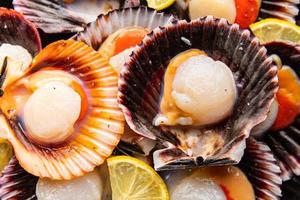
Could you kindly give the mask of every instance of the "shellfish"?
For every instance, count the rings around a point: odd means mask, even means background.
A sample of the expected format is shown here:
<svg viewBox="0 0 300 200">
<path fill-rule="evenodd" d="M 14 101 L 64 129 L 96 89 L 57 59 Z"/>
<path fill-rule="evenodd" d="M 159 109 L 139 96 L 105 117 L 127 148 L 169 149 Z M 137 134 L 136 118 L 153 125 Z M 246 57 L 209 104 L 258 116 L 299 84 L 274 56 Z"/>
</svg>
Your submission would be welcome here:
<svg viewBox="0 0 300 200">
<path fill-rule="evenodd" d="M 41 0 L 43 1 L 37 0 L 30 1 L 26 0 L 13 0 L 14 9 L 24 14 L 24 16 L 35 24 L 45 32 L 50 33 L 75 32 L 82 31 L 87 24 L 92 21 L 96 20 L 97 16 L 103 13 L 106 13 L 111 10 L 120 8 L 120 0 L 114 0 L 106 1 L 98 0 L 97 1 L 91 0 Z"/>
<path fill-rule="evenodd" d="M 3 113 L 1 117 L 1 127 L 4 131 L 4 135 L 12 144 L 17 158 L 24 169 L 34 175 L 54 179 L 70 179 L 84 174 L 93 170 L 95 166 L 102 164 L 106 158 L 110 155 L 122 136 L 124 125 L 123 115 L 117 104 L 117 74 L 109 67 L 103 67 L 103 60 L 99 54 L 83 43 L 72 40 L 58 41 L 46 47 L 34 58 L 30 66 L 19 79 L 3 87 L 4 94 L 1 98 L 1 109 Z"/>
<path fill-rule="evenodd" d="M 238 163 L 242 157 L 245 146 L 245 141 L 253 127 L 264 120 L 278 87 L 278 82 L 276 74 L 277 68 L 272 63 L 272 59 L 268 58 L 266 49 L 260 45 L 257 39 L 252 37 L 249 31 L 239 29 L 237 25 L 229 25 L 225 19 L 217 19 L 210 16 L 189 23 L 185 21 L 177 21 L 163 28 L 156 28 L 152 34 L 145 37 L 142 44 L 136 48 L 130 60 L 122 69 L 120 78 L 118 99 L 128 124 L 134 131 L 143 136 L 156 140 L 167 148 L 154 151 L 154 166 L 156 170 L 187 168 L 203 165 L 217 165 Z M 233 108 L 228 117 L 208 126 L 197 126 L 190 124 L 192 128 L 183 125 L 171 126 L 155 126 L 152 121 L 160 111 L 160 99 L 162 92 L 163 79 L 172 58 L 190 49 L 197 49 L 203 51 L 213 59 L 225 63 L 232 71 L 237 90 L 237 96 Z"/>
<path fill-rule="evenodd" d="M 3 171 L 3 172 L 0 176 L 0 199 L 3 200 L 20 199 L 26 200 L 33 199 L 37 199 L 35 193 L 35 186 L 37 183 L 38 179 L 39 178 L 32 175 L 27 172 L 20 166 L 16 157 L 13 157 Z"/>
<path fill-rule="evenodd" d="M 298 5 L 300 4 L 300 0 L 262 0 L 261 2 L 261 6 L 259 15 L 259 19 L 270 18 L 277 18 L 281 19 L 295 23 L 296 21 L 296 16 L 298 15 L 299 11 Z"/>
<path fill-rule="evenodd" d="M 299 96 L 298 98 L 299 90 L 299 75 L 300 75 L 298 67 L 299 59 L 299 45 L 292 43 L 274 41 L 266 44 L 266 47 L 271 54 L 275 54 L 279 56 L 282 67 L 278 74 L 279 80 L 280 91 L 289 91 L 289 96 L 294 97 L 294 103 L 290 105 L 285 103 L 284 101 L 277 116 L 278 119 L 266 130 L 261 134 L 260 139 L 264 141 L 270 147 L 279 163 L 282 172 L 281 175 L 284 181 L 291 179 L 294 176 L 299 176 L 300 174 L 299 151 L 300 153 L 299 140 Z M 278 94 L 277 97 L 282 98 Z"/>
<path fill-rule="evenodd" d="M 97 20 L 86 27 L 84 31 L 77 34 L 72 38 L 85 43 L 97 50 L 106 61 L 105 65 L 114 67 L 119 72 L 119 71 L 126 60 L 128 60 L 134 46 L 140 43 L 144 36 L 146 34 L 158 26 L 164 26 L 175 20 L 172 15 L 161 13 L 146 7 L 140 7 L 136 8 L 126 8 L 109 12 L 108 14 L 99 16 Z M 125 152 L 132 151 L 139 154 L 148 154 L 155 144 L 155 142 L 147 138 L 142 137 L 132 132 L 128 126 L 125 126 L 125 132 L 119 147 L 125 151 Z"/>
</svg>

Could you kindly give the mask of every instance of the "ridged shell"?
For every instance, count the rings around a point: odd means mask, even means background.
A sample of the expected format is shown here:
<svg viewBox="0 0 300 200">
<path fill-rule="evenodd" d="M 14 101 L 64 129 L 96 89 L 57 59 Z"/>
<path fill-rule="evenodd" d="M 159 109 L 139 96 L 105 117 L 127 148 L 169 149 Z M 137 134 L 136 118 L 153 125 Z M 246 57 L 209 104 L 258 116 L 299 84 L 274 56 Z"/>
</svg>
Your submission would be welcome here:
<svg viewBox="0 0 300 200">
<path fill-rule="evenodd" d="M 259 16 L 260 19 L 271 18 L 277 18 L 281 19 L 295 23 L 296 21 L 296 16 L 298 15 L 299 11 L 298 6 L 300 2 L 299 0 L 262 0 L 261 2 L 261 6 Z"/>
<path fill-rule="evenodd" d="M 75 32 L 82 31 L 87 24 L 92 20 L 84 16 L 84 11 L 81 13 L 76 10 L 68 9 L 67 5 L 64 2 L 64 0 L 13 0 L 14 9 L 24 14 L 25 18 L 26 18 L 32 22 L 45 32 L 50 33 Z M 91 21 L 95 20 L 98 15 L 101 14 L 99 10 L 99 13 L 92 13 L 96 17 Z M 101 3 L 104 0 L 97 0 Z"/>
<path fill-rule="evenodd" d="M 73 40 L 68 40 L 64 41 L 60 41 L 51 44 L 41 51 L 34 59 L 31 66 L 27 72 L 31 74 L 50 65 L 56 69 L 65 71 L 80 79 L 85 87 L 88 98 L 88 111 L 84 124 L 78 128 L 78 132 L 75 138 L 61 146 L 54 148 L 38 146 L 31 142 L 24 134 L 18 123 L 13 119 L 6 119 L 2 115 L 0 119 L 2 127 L 5 128 L 7 136 L 14 148 L 16 156 L 22 167 L 32 174 L 41 177 L 48 177 L 52 179 L 70 179 L 74 177 L 82 175 L 93 170 L 95 166 L 102 164 L 107 157 L 110 156 L 113 150 L 117 145 L 124 131 L 124 118 L 122 112 L 119 108 L 117 101 L 117 88 L 118 77 L 114 70 L 107 65 L 106 61 L 102 59 L 100 55 L 90 47 L 81 42 L 77 42 Z"/>
<path fill-rule="evenodd" d="M 14 157 L 13 157 L 0 176 L 0 199 L 3 200 L 36 200 L 37 198 L 35 194 L 36 185 L 39 178 L 32 175 L 27 172 L 19 165 L 18 160 Z"/>
<path fill-rule="evenodd" d="M 0 45 L 4 43 L 8 43 L 13 45 L 17 45 L 21 46 L 29 51 L 30 54 L 34 56 L 35 55 L 41 50 L 41 42 L 39 34 L 35 27 L 32 23 L 28 21 L 19 13 L 15 11 L 0 7 Z"/>
<path fill-rule="evenodd" d="M 281 130 L 277 132 L 270 132 L 266 133 L 264 140 L 267 143 L 278 160 L 282 171 L 282 177 L 284 181 L 288 180 L 294 176 L 300 176 L 300 118 L 297 118 L 295 122 L 292 125 L 285 129 Z"/>
<path fill-rule="evenodd" d="M 265 48 L 259 45 L 258 39 L 253 37 L 248 30 L 241 30 L 237 24 L 231 25 L 224 19 L 217 19 L 210 16 L 193 21 L 189 23 L 185 21 L 177 21 L 170 25 L 160 28 L 155 29 L 153 33 L 144 38 L 143 42 L 140 46 L 136 48 L 129 61 L 122 70 L 119 83 L 119 90 L 118 99 L 128 124 L 137 133 L 152 139 L 156 139 L 168 148 L 154 152 L 154 159 L 155 169 L 159 170 L 179 168 L 185 168 L 203 165 L 210 165 L 233 164 L 239 162 L 245 147 L 245 140 L 249 135 L 250 130 L 256 125 L 264 120 L 268 111 L 270 105 L 278 87 L 277 72 L 277 67 L 272 64 L 272 59 L 267 56 L 267 52 Z M 231 117 L 223 123 L 206 129 L 200 129 L 200 131 L 211 131 L 219 133 L 223 136 L 225 145 L 215 148 L 216 151 L 212 152 L 208 155 L 189 156 L 184 152 L 180 150 L 181 144 L 185 144 L 185 132 L 180 133 L 176 136 L 169 131 L 163 130 L 162 128 L 153 126 L 152 121 L 158 112 L 161 86 L 163 79 L 163 75 L 170 60 L 179 53 L 192 48 L 203 50 L 210 56 L 215 59 L 225 62 L 232 70 L 236 81 L 239 93 L 239 97 Z"/>
<path fill-rule="evenodd" d="M 248 178 L 254 188 L 255 194 L 257 200 L 279 200 L 282 195 L 281 192 L 281 188 L 282 180 L 280 176 L 281 171 L 277 161 L 274 156 L 272 152 L 268 146 L 262 142 L 260 142 L 251 137 L 247 139 L 245 152 L 243 157 L 239 165 L 242 170 L 244 171 Z"/>
<path fill-rule="evenodd" d="M 286 42 L 274 41 L 275 42 L 271 42 L 264 45 L 267 49 L 269 54 L 274 54 L 278 55 L 281 59 L 282 64 L 287 65 L 293 68 L 293 70 L 298 74 L 296 75 L 300 76 L 300 71 L 299 67 L 300 59 L 300 45 L 298 44 Z"/>
<path fill-rule="evenodd" d="M 164 14 L 148 8 L 146 7 L 140 7 L 136 8 L 124 8 L 126 9 L 112 11 L 104 15 L 100 15 L 96 21 L 92 23 L 88 24 L 88 25 L 84 31 L 79 33 L 72 38 L 83 42 L 91 46 L 96 50 L 98 50 L 100 46 L 108 36 L 112 34 L 118 30 L 126 27 L 137 26 L 146 28 L 152 30 L 157 27 L 166 25 L 171 22 L 175 18 L 173 16 Z"/>
</svg>

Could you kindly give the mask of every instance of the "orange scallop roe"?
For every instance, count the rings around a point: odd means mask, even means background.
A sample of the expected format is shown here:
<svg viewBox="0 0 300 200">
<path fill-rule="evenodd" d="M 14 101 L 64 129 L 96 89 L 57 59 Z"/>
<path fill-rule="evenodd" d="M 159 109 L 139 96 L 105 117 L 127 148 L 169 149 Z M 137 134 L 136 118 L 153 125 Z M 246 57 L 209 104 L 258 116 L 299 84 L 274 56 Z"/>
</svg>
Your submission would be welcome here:
<svg viewBox="0 0 300 200">
<path fill-rule="evenodd" d="M 272 130 L 279 130 L 287 127 L 294 122 L 295 118 L 298 116 L 300 109 L 300 83 L 297 76 L 293 70 L 291 68 L 287 67 L 283 67 L 278 73 L 279 83 L 279 90 L 277 93 L 277 99 L 279 106 L 279 108 L 276 120 L 271 129 Z"/>
<path fill-rule="evenodd" d="M 131 47 L 133 47 L 139 44 L 140 44 L 143 39 L 148 33 L 149 32 L 145 29 L 131 29 L 133 30 L 128 30 L 123 33 L 117 37 L 119 38 L 116 39 L 114 55 L 116 55 Z"/>
</svg>

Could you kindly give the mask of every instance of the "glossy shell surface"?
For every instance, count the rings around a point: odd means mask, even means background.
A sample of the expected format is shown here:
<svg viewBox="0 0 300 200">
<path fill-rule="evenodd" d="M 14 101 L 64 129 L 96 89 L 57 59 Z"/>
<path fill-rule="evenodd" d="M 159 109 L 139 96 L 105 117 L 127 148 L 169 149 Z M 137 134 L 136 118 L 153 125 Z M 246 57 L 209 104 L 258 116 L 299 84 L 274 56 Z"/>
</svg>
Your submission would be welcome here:
<svg viewBox="0 0 300 200">
<path fill-rule="evenodd" d="M 125 64 L 120 76 L 118 99 L 128 124 L 136 132 L 146 137 L 157 140 L 167 148 L 154 152 L 154 162 L 156 170 L 161 170 L 193 167 L 203 165 L 212 165 L 233 164 L 239 162 L 245 147 L 245 140 L 249 135 L 250 130 L 256 125 L 264 120 L 274 96 L 278 88 L 277 69 L 272 63 L 272 59 L 268 57 L 266 49 L 259 45 L 258 39 L 254 38 L 248 30 L 240 30 L 237 24 L 231 25 L 224 19 L 216 19 L 210 16 L 190 22 L 177 21 L 170 25 L 163 28 L 157 28 L 151 34 L 144 38 L 143 42 L 134 52 L 129 62 Z M 164 72 L 170 60 L 179 53 L 192 48 L 203 50 L 214 59 L 222 61 L 228 65 L 234 74 L 239 96 L 231 116 L 223 122 L 211 127 L 200 129 L 200 135 L 207 133 L 215 133 L 223 138 L 223 144 L 216 146 L 213 151 L 203 155 L 187 155 L 191 152 L 182 151 L 183 146 L 187 140 L 184 131 L 174 132 L 153 125 L 152 121 L 159 110 L 159 102 Z"/>
<path fill-rule="evenodd" d="M 38 181 L 38 177 L 36 177 L 32 175 L 27 172 L 20 166 L 16 157 L 13 157 L 0 176 L 0 199 L 3 200 L 36 200 L 37 198 L 35 194 L 35 190 L 37 181 Z"/>
<path fill-rule="evenodd" d="M 279 200 L 282 195 L 281 188 L 282 180 L 280 175 L 281 173 L 280 167 L 271 150 L 265 143 L 257 141 L 257 140 L 251 137 L 247 140 L 246 145 L 245 153 L 239 165 L 241 169 L 245 172 L 253 186 L 255 191 L 256 199 L 261 200 Z"/>
<path fill-rule="evenodd" d="M 21 46 L 29 51 L 29 53 L 33 56 L 37 54 L 41 49 L 41 40 L 38 32 L 34 25 L 29 21 L 28 21 L 19 13 L 15 11 L 0 7 L 0 45 L 4 43 L 7 43 L 13 45 L 17 45 Z"/>
<path fill-rule="evenodd" d="M 26 136 L 25 131 L 20 125 L 20 119 L 6 115 L 2 115 L 0 119 L 2 127 L 8 140 L 12 143 L 16 156 L 19 161 L 21 166 L 29 172 L 40 177 L 47 177 L 53 179 L 69 179 L 80 176 L 93 170 L 95 166 L 102 164 L 107 157 L 110 156 L 113 150 L 118 143 L 124 131 L 124 118 L 117 102 L 117 88 L 118 77 L 112 68 L 103 64 L 105 62 L 97 52 L 83 43 L 72 40 L 58 41 L 49 45 L 35 57 L 30 67 L 24 75 L 32 74 L 50 66 L 55 69 L 69 73 L 80 80 L 83 86 L 88 101 L 87 112 L 83 123 L 79 126 L 71 139 L 58 146 L 48 147 L 41 146 L 31 141 Z"/>
</svg>

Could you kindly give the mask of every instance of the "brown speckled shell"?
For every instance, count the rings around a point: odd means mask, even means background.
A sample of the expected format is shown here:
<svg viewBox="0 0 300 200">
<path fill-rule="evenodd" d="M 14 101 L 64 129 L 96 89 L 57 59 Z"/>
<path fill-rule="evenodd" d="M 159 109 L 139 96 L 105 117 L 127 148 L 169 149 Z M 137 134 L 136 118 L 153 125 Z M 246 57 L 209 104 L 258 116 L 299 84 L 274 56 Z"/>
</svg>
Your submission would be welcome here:
<svg viewBox="0 0 300 200">
<path fill-rule="evenodd" d="M 25 19 L 21 14 L 15 11 L 0 7 L 0 45 L 4 43 L 8 43 L 9 44 L 22 46 L 23 48 L 27 49 L 29 53 L 33 56 L 37 54 L 41 49 L 41 40 L 38 32 L 34 25 L 30 22 Z"/>
<path fill-rule="evenodd" d="M 118 80 L 118 76 L 110 66 L 105 65 L 106 61 L 93 49 L 82 42 L 77 42 L 73 40 L 56 41 L 42 50 L 33 60 L 32 64 L 25 74 L 25 76 L 50 66 L 68 73 L 79 79 L 83 85 L 87 96 L 88 111 L 83 123 L 79 126 L 77 131 L 72 138 L 58 146 L 41 146 L 31 141 L 25 135 L 26 127 L 20 127 L 20 121 L 13 116 L 0 115 L 0 122 L 7 138 L 14 147 L 15 154 L 21 166 L 30 173 L 40 177 L 45 177 L 53 179 L 69 179 L 86 174 L 104 162 L 106 158 L 110 156 L 113 150 L 117 145 L 124 131 L 124 116 L 117 103 Z"/>
<path fill-rule="evenodd" d="M 298 6 L 300 2 L 299 0 L 262 0 L 261 2 L 261 6 L 259 14 L 259 19 L 272 18 L 277 18 L 281 19 L 295 23 L 296 21 L 296 16 L 298 15 L 299 11 Z"/>
<path fill-rule="evenodd" d="M 27 172 L 19 165 L 18 160 L 14 157 L 13 157 L 0 176 L 0 199 L 3 200 L 36 200 L 37 198 L 35 194 L 36 185 L 39 178 L 32 175 Z"/>
<path fill-rule="evenodd" d="M 107 14 L 98 16 L 98 19 L 94 22 L 88 24 L 84 31 L 80 32 L 72 38 L 78 41 L 81 41 L 91 46 L 97 51 L 101 45 L 107 37 L 120 29 L 127 27 L 131 27 L 135 26 L 142 27 L 152 30 L 157 27 L 166 25 L 175 19 L 172 15 L 168 15 L 163 13 L 159 13 L 152 9 L 145 7 L 139 7 L 135 8 L 128 8 L 117 10 L 112 11 Z"/>
<path fill-rule="evenodd" d="M 278 160 L 281 168 L 282 173 L 281 176 L 284 181 L 291 179 L 294 175 L 299 176 L 300 174 L 300 120 L 299 116 L 292 125 L 285 129 L 275 132 L 268 132 L 263 139 L 269 146 Z"/>
<path fill-rule="evenodd" d="M 143 136 L 158 140 L 160 143 L 165 145 L 167 149 L 154 152 L 154 159 L 155 169 L 160 170 L 179 168 L 184 168 L 205 165 L 212 165 L 233 164 L 239 162 L 245 147 L 245 140 L 249 135 L 250 130 L 265 119 L 268 110 L 274 96 L 278 88 L 277 71 L 277 67 L 272 64 L 272 59 L 268 57 L 266 49 L 259 45 L 258 39 L 253 37 L 248 30 L 241 30 L 237 24 L 231 25 L 224 19 L 217 19 L 210 16 L 190 22 L 180 21 L 173 22 L 173 24 L 162 28 L 155 29 L 151 34 L 144 38 L 143 42 L 139 47 L 135 49 L 130 61 L 123 67 L 120 78 L 118 100 L 125 115 L 126 120 L 131 129 Z M 159 110 L 159 101 L 164 73 L 170 60 L 179 53 L 192 48 L 196 48 L 204 51 L 215 60 L 220 60 L 226 63 L 231 69 L 234 74 L 239 96 L 232 115 L 224 122 L 205 129 L 200 129 L 200 131 L 214 131 L 220 134 L 224 139 L 224 145 L 219 148 L 213 153 L 205 157 L 201 156 L 189 156 L 180 149 L 181 145 L 185 142 L 170 132 L 158 127 L 153 126 L 152 121 Z"/>
<path fill-rule="evenodd" d="M 254 189 L 257 200 L 279 200 L 282 195 L 281 192 L 281 188 L 282 180 L 280 176 L 281 171 L 279 165 L 272 152 L 270 148 L 265 144 L 254 139 L 251 137 L 247 139 L 245 152 L 243 157 L 239 165 L 239 166 L 244 172 L 246 174 Z"/>
</svg>

